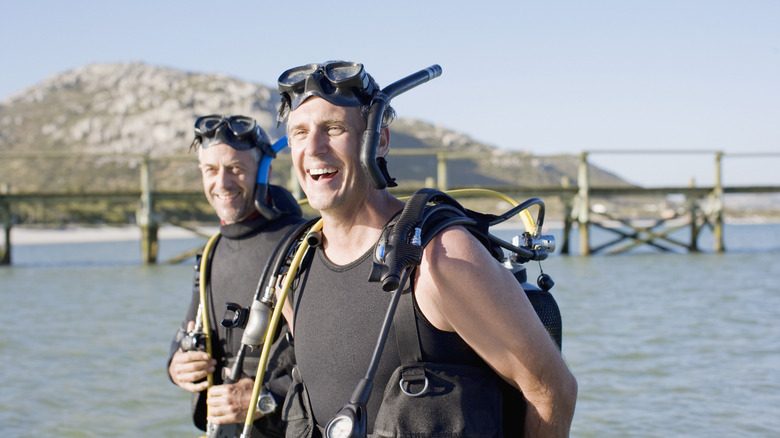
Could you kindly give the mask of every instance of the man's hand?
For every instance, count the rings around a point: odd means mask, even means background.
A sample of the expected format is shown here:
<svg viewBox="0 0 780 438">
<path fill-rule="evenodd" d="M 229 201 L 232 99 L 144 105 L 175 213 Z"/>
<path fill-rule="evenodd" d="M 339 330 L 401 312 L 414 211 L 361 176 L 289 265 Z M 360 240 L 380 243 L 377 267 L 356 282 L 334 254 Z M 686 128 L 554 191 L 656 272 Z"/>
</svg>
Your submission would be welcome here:
<svg viewBox="0 0 780 438">
<path fill-rule="evenodd" d="M 206 378 L 209 373 L 213 373 L 216 367 L 216 360 L 208 358 L 207 352 L 197 351 L 184 352 L 181 349 L 174 354 L 169 367 L 169 373 L 173 382 L 180 387 L 191 392 L 199 392 L 208 388 L 208 382 Z M 188 331 L 194 330 L 195 322 L 191 321 L 188 324 Z"/>
<path fill-rule="evenodd" d="M 251 399 L 254 382 L 252 378 L 245 376 L 233 384 L 216 385 L 209 389 L 207 403 L 209 410 L 208 422 L 214 424 L 244 423 Z M 258 419 L 263 415 L 253 406 L 253 419 Z M 228 376 L 230 373 L 230 369 L 226 370 Z"/>
</svg>

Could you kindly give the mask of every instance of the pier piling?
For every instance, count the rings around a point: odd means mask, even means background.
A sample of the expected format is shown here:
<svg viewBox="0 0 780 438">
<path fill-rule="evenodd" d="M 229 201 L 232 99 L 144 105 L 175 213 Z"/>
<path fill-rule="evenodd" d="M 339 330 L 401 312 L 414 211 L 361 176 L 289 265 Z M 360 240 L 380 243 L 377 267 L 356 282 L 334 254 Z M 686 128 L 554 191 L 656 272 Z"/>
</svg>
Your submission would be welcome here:
<svg viewBox="0 0 780 438">
<path fill-rule="evenodd" d="M 157 260 L 158 250 L 158 238 L 159 222 L 154 214 L 152 190 L 152 182 L 149 167 L 150 163 L 148 158 L 144 158 L 141 164 L 141 196 L 138 209 L 136 215 L 136 221 L 141 230 L 141 241 L 142 263 L 147 264 L 155 264 Z"/>
</svg>

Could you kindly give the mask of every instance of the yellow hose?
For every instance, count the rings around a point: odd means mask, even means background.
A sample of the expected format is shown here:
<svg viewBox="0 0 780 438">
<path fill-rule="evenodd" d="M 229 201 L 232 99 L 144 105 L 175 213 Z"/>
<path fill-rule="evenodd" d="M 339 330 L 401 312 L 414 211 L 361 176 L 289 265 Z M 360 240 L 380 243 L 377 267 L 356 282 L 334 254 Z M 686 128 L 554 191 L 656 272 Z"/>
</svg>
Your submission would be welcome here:
<svg viewBox="0 0 780 438">
<path fill-rule="evenodd" d="M 203 328 L 207 357 L 212 358 L 212 348 L 210 336 L 210 331 L 208 310 L 206 292 L 206 280 L 207 272 L 209 268 L 208 263 L 212 248 L 221 233 L 218 232 L 209 239 L 204 249 L 199 270 L 199 289 L 200 295 L 201 317 Z M 213 373 L 207 374 L 208 387 L 213 386 Z M 207 417 L 209 414 L 207 404 Z M 208 398 L 208 389 L 207 396 Z"/>
<path fill-rule="evenodd" d="M 516 200 L 500 192 L 494 190 L 478 188 L 472 188 L 470 189 L 457 189 L 444 192 L 454 197 L 460 196 L 481 196 L 498 198 L 507 202 L 514 207 L 520 204 Z M 525 226 L 527 232 L 534 236 L 536 232 L 536 225 L 533 218 L 526 208 L 518 213 Z"/>
<path fill-rule="evenodd" d="M 282 314 L 282 310 L 293 281 L 300 266 L 300 263 L 306 251 L 309 247 L 307 240 L 303 239 L 294 256 L 277 300 L 266 334 L 259 362 L 247 415 L 244 425 L 244 431 L 242 436 L 250 436 L 253 420 L 254 408 L 257 403 L 273 341 L 273 337 L 276 332 Z M 322 227 L 322 219 L 320 219 L 307 231 L 307 235 L 312 232 L 319 231 Z"/>
</svg>

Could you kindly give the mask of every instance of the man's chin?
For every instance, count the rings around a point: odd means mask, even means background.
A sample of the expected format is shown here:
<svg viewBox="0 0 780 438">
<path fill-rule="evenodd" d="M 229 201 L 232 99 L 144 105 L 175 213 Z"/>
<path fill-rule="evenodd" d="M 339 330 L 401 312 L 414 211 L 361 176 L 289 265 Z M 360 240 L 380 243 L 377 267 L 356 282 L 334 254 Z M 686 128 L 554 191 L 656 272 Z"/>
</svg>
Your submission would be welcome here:
<svg viewBox="0 0 780 438">
<path fill-rule="evenodd" d="M 225 211 L 227 210 L 222 210 L 218 212 L 218 216 L 222 222 L 226 224 L 230 224 L 240 222 L 245 215 L 233 210 Z"/>
<path fill-rule="evenodd" d="M 307 201 L 310 207 L 318 211 L 322 211 L 330 209 L 333 205 L 333 199 L 329 197 L 316 197 L 311 198 L 307 198 Z"/>
</svg>

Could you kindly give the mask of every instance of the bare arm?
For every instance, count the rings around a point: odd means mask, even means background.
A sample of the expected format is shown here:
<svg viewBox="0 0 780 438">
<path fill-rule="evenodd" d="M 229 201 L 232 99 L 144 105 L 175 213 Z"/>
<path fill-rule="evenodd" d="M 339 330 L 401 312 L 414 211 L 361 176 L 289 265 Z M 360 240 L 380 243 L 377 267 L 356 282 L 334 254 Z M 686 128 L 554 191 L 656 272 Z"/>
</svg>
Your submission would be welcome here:
<svg viewBox="0 0 780 438">
<path fill-rule="evenodd" d="M 483 246 L 462 228 L 453 227 L 438 235 L 426 248 L 417 283 L 417 301 L 425 316 L 439 329 L 456 332 L 504 379 L 522 391 L 528 403 L 526 418 L 526 436 L 553 437 L 568 437 L 576 400 L 577 384 L 556 346 L 539 320 L 520 285 L 509 271 L 491 257 Z"/>
</svg>

